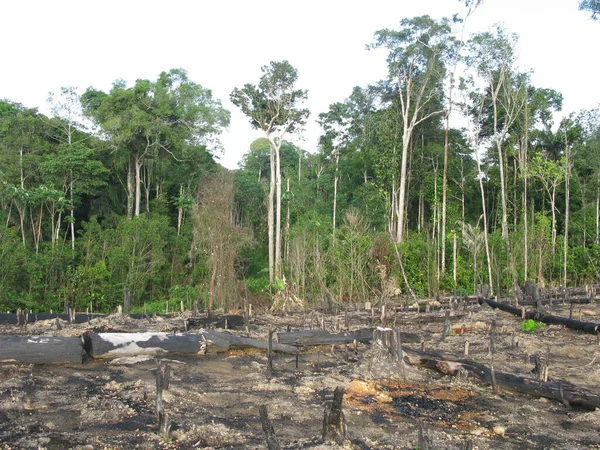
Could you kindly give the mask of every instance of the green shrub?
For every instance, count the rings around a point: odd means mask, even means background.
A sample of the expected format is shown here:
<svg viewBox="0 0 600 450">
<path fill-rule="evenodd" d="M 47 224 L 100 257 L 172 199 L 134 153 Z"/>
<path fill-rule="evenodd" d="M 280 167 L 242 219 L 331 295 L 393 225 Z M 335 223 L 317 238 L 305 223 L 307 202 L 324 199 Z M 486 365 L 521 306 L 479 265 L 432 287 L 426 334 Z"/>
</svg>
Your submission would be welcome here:
<svg viewBox="0 0 600 450">
<path fill-rule="evenodd" d="M 536 333 L 543 330 L 544 328 L 544 324 L 540 322 L 536 321 L 532 319 L 522 321 L 520 326 L 521 330 L 528 333 Z"/>
</svg>

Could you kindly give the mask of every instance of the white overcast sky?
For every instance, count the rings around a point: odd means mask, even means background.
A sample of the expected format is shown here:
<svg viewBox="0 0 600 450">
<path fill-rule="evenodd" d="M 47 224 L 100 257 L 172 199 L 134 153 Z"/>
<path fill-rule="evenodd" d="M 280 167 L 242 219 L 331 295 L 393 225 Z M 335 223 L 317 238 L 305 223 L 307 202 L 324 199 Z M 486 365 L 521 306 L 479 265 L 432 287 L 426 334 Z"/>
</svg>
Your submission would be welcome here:
<svg viewBox="0 0 600 450">
<path fill-rule="evenodd" d="M 365 45 L 371 42 L 375 31 L 384 28 L 397 28 L 401 19 L 427 14 L 435 18 L 465 13 L 464 2 L 457 0 L 295 0 L 162 0 L 1 0 L 0 7 L 0 97 L 48 112 L 46 98 L 62 86 L 76 86 L 81 94 L 89 86 L 108 91 L 114 80 L 121 78 L 131 84 L 140 78 L 155 79 L 161 71 L 184 67 L 192 80 L 211 90 L 232 114 L 231 125 L 222 138 L 225 149 L 220 162 L 233 169 L 253 140 L 262 134 L 251 129 L 246 119 L 229 101 L 229 92 L 247 82 L 256 83 L 261 75 L 260 67 L 272 61 L 287 59 L 299 70 L 298 87 L 310 91 L 307 106 L 312 112 L 306 132 L 294 139 L 306 150 L 315 151 L 320 130 L 314 120 L 332 103 L 345 100 L 355 85 L 364 86 L 386 77 L 385 53 L 365 50 Z M 534 86 L 556 89 L 564 94 L 564 113 L 595 107 L 600 100 L 598 73 L 600 69 L 597 47 L 600 36 L 600 22 L 593 22 L 587 13 L 578 11 L 578 0 L 485 0 L 466 27 L 471 32 L 486 30 L 496 22 L 520 36 L 520 66 L 533 70 Z"/>
</svg>

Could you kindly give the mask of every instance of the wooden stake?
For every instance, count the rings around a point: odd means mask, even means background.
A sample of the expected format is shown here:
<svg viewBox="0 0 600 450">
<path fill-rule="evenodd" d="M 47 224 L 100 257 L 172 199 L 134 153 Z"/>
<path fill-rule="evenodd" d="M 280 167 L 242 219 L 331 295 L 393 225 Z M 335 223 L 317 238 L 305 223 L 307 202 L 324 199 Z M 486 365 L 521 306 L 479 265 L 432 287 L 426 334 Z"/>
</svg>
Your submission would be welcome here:
<svg viewBox="0 0 600 450">
<path fill-rule="evenodd" d="M 468 340 L 467 339 L 464 343 L 464 357 L 467 358 L 469 357 L 469 346 L 470 344 Z"/>
<path fill-rule="evenodd" d="M 492 355 L 496 353 L 495 345 L 496 325 L 496 321 L 492 319 L 491 323 L 489 339 L 489 353 L 492 354 Z"/>
<path fill-rule="evenodd" d="M 498 394 L 499 392 L 498 386 L 496 380 L 495 372 L 494 367 L 494 361 L 492 356 L 492 358 L 490 367 L 491 377 L 492 389 L 494 393 L 494 394 Z"/>
<path fill-rule="evenodd" d="M 569 314 L 569 319 L 572 319 L 573 313 L 573 303 L 570 303 Z"/>
<path fill-rule="evenodd" d="M 267 362 L 266 377 L 269 382 L 272 378 L 273 372 L 272 349 L 273 334 L 276 330 L 273 328 L 269 328 L 268 335 L 268 341 Z"/>
</svg>

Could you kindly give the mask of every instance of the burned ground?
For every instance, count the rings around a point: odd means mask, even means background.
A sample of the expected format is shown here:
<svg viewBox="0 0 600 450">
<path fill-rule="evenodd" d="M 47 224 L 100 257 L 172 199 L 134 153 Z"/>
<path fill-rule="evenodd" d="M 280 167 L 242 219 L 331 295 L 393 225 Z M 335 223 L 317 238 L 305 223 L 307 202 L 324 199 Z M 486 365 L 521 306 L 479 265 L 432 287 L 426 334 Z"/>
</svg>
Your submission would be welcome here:
<svg viewBox="0 0 600 450">
<path fill-rule="evenodd" d="M 117 449 L 266 448 L 259 417 L 259 405 L 265 405 L 282 448 L 330 448 L 329 443 L 320 442 L 324 407 L 338 385 L 345 388 L 344 411 L 348 430 L 344 447 L 359 449 L 405 449 L 424 448 L 455 449 L 600 448 L 600 413 L 545 399 L 500 390 L 498 394 L 477 380 L 446 376 L 419 367 L 378 364 L 371 352 L 371 345 L 360 344 L 344 345 L 303 348 L 297 363 L 294 355 L 275 355 L 273 379 L 266 381 L 266 352 L 253 349 L 190 357 L 165 355 L 184 364 L 173 363 L 170 387 L 165 393 L 165 405 L 173 426 L 168 437 L 158 433 L 155 412 L 155 360 L 151 358 L 125 358 L 105 361 L 89 360 L 80 365 L 33 365 L 10 363 L 0 364 L 0 449 Z M 471 305 L 467 311 L 451 316 L 451 331 L 441 343 L 443 321 L 426 319 L 413 313 L 388 314 L 386 320 L 405 332 L 420 335 L 423 343 L 406 343 L 404 348 L 440 352 L 462 358 L 466 339 L 470 342 L 470 359 L 488 365 L 493 361 L 497 371 L 532 377 L 535 358 L 549 358 L 549 377 L 599 393 L 600 353 L 597 336 L 550 325 L 535 334 L 520 330 L 521 319 L 485 306 Z M 23 327 L 4 325 L 1 334 L 25 334 L 79 336 L 85 331 L 181 331 L 184 318 L 136 320 L 111 315 L 83 324 L 62 324 L 59 331 L 55 321 L 42 321 Z M 320 325 L 321 312 L 254 316 L 248 330 L 230 331 L 266 340 L 269 325 L 281 331 L 306 329 Z M 370 312 L 348 312 L 350 329 L 360 329 L 373 325 Z M 574 315 L 598 322 L 600 308 L 594 304 L 575 307 Z M 344 327 L 345 315 L 341 313 L 325 317 L 324 323 L 332 332 Z M 496 353 L 491 356 L 488 346 L 489 327 L 493 319 L 497 324 Z M 569 305 L 554 305 L 552 312 L 569 316 Z M 419 422 L 425 434 L 419 438 Z"/>
</svg>

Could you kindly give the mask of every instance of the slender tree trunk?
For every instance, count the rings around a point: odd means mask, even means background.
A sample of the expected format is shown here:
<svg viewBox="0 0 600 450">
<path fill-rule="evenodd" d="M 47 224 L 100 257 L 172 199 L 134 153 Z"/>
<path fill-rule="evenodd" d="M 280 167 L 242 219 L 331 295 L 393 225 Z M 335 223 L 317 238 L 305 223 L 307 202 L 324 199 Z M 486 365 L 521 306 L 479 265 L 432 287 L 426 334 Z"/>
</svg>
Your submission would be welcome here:
<svg viewBox="0 0 600 450">
<path fill-rule="evenodd" d="M 554 257 L 556 250 L 557 233 L 556 214 L 556 191 L 558 185 L 554 184 L 551 194 L 551 198 L 552 220 L 552 253 Z"/>
<path fill-rule="evenodd" d="M 595 241 L 596 245 L 600 245 L 600 170 L 597 175 L 597 187 L 596 210 L 596 234 Z"/>
<path fill-rule="evenodd" d="M 488 267 L 488 278 L 490 289 L 490 296 L 493 296 L 494 284 L 493 286 L 492 268 L 489 244 L 488 233 L 488 223 L 486 203 L 485 196 L 485 192 L 483 182 L 483 174 L 481 170 L 480 158 L 479 157 L 477 149 L 475 152 L 478 171 L 479 177 L 479 181 L 482 204 L 482 208 L 484 228 L 484 242 L 486 254 L 487 263 Z"/>
<path fill-rule="evenodd" d="M 282 199 L 281 178 L 280 155 L 281 139 L 276 147 L 276 190 L 276 217 L 275 240 L 275 274 L 281 279 L 283 279 L 282 274 L 282 262 L 281 251 L 282 247 L 281 224 L 281 209 Z"/>
<path fill-rule="evenodd" d="M 528 202 L 528 172 L 527 168 L 528 160 L 528 140 L 529 118 L 529 111 L 526 103 L 525 105 L 525 135 L 521 153 L 521 167 L 523 179 L 523 212 L 524 234 L 524 281 L 528 280 L 529 249 L 528 212 L 527 204 Z"/>
<path fill-rule="evenodd" d="M 127 216 L 130 220 L 133 216 L 135 191 L 134 170 L 133 165 L 134 167 L 133 157 L 131 157 L 128 163 L 127 178 Z"/>
<path fill-rule="evenodd" d="M 335 149 L 336 156 L 335 157 L 335 165 L 334 187 L 333 210 L 333 214 L 332 225 L 333 235 L 335 238 L 336 224 L 337 200 L 337 195 L 339 175 L 338 176 L 339 170 L 339 150 Z"/>
<path fill-rule="evenodd" d="M 565 223 L 563 255 L 563 263 L 564 267 L 563 280 L 563 285 L 566 290 L 567 284 L 567 270 L 568 248 L 569 226 L 570 200 L 570 159 L 569 144 L 567 139 L 565 135 L 565 151 L 566 155 L 565 180 Z"/>
<path fill-rule="evenodd" d="M 275 220 L 274 208 L 275 186 L 276 177 L 275 176 L 275 151 L 274 144 L 271 142 L 270 151 L 270 179 L 268 201 L 268 241 L 269 263 L 269 280 L 271 284 L 275 281 L 275 238 L 274 228 Z"/>
<path fill-rule="evenodd" d="M 286 207 L 287 211 L 286 216 L 285 239 L 285 258 L 289 263 L 290 255 L 290 232 L 289 234 L 290 228 L 290 222 L 291 218 L 290 207 L 290 200 L 289 202 L 290 194 L 290 180 L 288 177 L 287 181 L 287 187 L 286 191 L 288 200 Z"/>
<path fill-rule="evenodd" d="M 502 149 L 502 143 L 497 139 L 496 145 L 498 153 L 499 162 L 501 197 L 502 219 L 502 236 L 505 242 L 509 241 L 508 240 L 508 217 L 507 210 L 506 187 L 505 174 L 504 159 L 504 155 Z"/>
<path fill-rule="evenodd" d="M 447 186 L 449 150 L 449 116 L 451 111 L 452 93 L 452 82 L 451 80 L 450 95 L 449 100 L 450 104 L 448 112 L 445 119 L 444 157 L 443 178 L 442 197 L 441 228 L 441 266 L 440 271 L 442 276 L 444 275 L 446 268 L 446 233 L 447 211 Z"/>
<path fill-rule="evenodd" d="M 410 140 L 412 129 L 408 124 L 408 118 L 404 120 L 404 127 L 402 139 L 402 152 L 399 193 L 398 195 L 397 214 L 396 237 L 396 243 L 401 243 L 403 239 L 405 217 L 405 201 L 406 193 L 408 158 L 410 147 Z"/>
<path fill-rule="evenodd" d="M 177 231 L 177 233 L 178 237 L 180 235 L 183 219 L 183 208 L 181 204 L 181 202 L 178 207 Z M 182 198 L 183 194 L 183 185 L 180 185 L 179 191 L 179 195 L 180 199 Z"/>
<path fill-rule="evenodd" d="M 135 212 L 134 213 L 136 217 L 140 215 L 141 197 L 141 171 L 143 160 L 140 155 L 136 155 L 134 160 L 135 176 L 135 204 L 134 208 Z"/>
<path fill-rule="evenodd" d="M 75 248 L 75 237 L 74 224 L 75 226 L 74 209 L 73 207 L 74 203 L 74 198 L 73 189 L 74 191 L 73 182 L 73 177 L 71 173 L 70 190 L 70 199 L 72 207 L 71 206 L 70 213 L 70 221 L 71 243 L 71 247 L 73 251 Z"/>
</svg>

